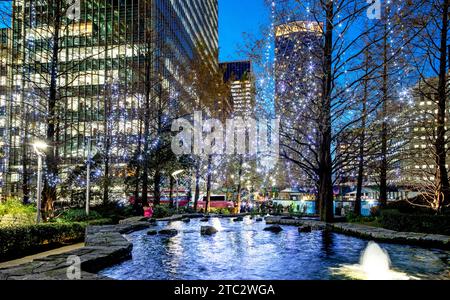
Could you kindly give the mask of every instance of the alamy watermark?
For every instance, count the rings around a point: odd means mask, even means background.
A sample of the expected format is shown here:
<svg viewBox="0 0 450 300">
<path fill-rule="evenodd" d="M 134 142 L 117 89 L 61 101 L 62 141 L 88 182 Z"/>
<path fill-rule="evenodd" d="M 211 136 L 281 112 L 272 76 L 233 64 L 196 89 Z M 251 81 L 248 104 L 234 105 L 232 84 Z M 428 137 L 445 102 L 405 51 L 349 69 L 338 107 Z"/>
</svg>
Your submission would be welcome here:
<svg viewBox="0 0 450 300">
<path fill-rule="evenodd" d="M 381 0 L 366 0 L 367 4 L 369 4 L 369 6 L 367 10 L 367 17 L 372 20 L 377 19 L 381 19 Z"/>
<path fill-rule="evenodd" d="M 172 124 L 172 131 L 175 135 L 172 140 L 171 146 L 174 153 L 179 156 L 184 155 L 193 155 L 204 157 L 211 155 L 245 155 L 254 156 L 258 159 L 260 164 L 265 167 L 272 168 L 276 165 L 279 155 L 279 135 L 280 119 L 258 119 L 237 117 L 226 120 L 226 124 L 217 119 L 204 119 L 202 111 L 195 111 L 192 118 L 193 122 L 184 118 L 177 119 Z"/>
<path fill-rule="evenodd" d="M 67 258 L 67 262 L 66 262 L 68 266 L 66 272 L 66 276 L 68 280 L 80 280 L 81 278 L 81 260 L 79 256 L 72 255 Z"/>
<path fill-rule="evenodd" d="M 70 5 L 67 11 L 67 17 L 68 19 L 77 21 L 81 19 L 81 0 L 67 0 L 67 4 L 69 4 Z"/>
</svg>

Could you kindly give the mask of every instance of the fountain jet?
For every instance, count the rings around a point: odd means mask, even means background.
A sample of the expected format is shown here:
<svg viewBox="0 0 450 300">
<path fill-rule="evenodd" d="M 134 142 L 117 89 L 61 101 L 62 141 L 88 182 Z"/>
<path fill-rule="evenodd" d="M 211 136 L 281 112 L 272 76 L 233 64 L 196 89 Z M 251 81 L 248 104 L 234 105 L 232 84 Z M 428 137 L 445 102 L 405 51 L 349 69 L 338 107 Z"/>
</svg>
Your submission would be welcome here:
<svg viewBox="0 0 450 300">
<path fill-rule="evenodd" d="M 391 269 L 391 260 L 387 251 L 383 249 L 375 242 L 370 242 L 367 247 L 363 252 L 360 259 L 360 264 L 354 265 L 344 265 L 340 268 L 333 269 L 333 273 L 337 275 L 343 275 L 354 279 L 365 280 L 406 280 L 413 279 L 404 273 L 397 272 Z"/>
</svg>

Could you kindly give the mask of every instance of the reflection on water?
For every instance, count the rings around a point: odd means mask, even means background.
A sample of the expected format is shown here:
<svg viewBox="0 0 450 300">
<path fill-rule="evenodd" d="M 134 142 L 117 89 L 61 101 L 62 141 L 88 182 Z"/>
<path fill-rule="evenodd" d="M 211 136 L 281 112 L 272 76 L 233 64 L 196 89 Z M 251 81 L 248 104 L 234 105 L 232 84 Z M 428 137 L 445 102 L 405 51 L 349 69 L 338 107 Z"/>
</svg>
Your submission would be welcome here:
<svg viewBox="0 0 450 300">
<path fill-rule="evenodd" d="M 379 275 L 378 271 L 372 272 L 382 261 L 385 272 L 386 266 L 382 253 L 372 247 L 365 264 L 364 256 L 360 257 L 368 245 L 367 241 L 334 233 L 317 231 L 310 233 L 299 233 L 296 227 L 283 227 L 283 231 L 278 234 L 264 231 L 266 224 L 254 221 L 247 217 L 243 222 L 234 222 L 228 219 L 213 218 L 207 223 L 200 223 L 198 219 L 186 224 L 182 222 L 160 223 L 157 229 L 168 227 L 180 230 L 176 237 L 147 236 L 145 231 L 129 235 L 134 244 L 133 259 L 105 270 L 100 273 L 115 279 L 164 280 L 228 280 L 251 279 L 255 280 L 284 279 L 298 280 L 305 279 L 371 279 Z M 414 279 L 450 279 L 449 274 L 450 268 L 448 262 L 450 251 L 432 250 L 408 246 L 381 244 L 382 249 L 389 253 L 391 262 L 387 274 L 399 276 L 392 279 L 404 279 L 404 275 Z M 201 236 L 199 228 L 203 225 L 212 225 L 220 231 L 212 236 Z"/>
<path fill-rule="evenodd" d="M 331 257 L 333 256 L 334 252 L 334 242 L 333 238 L 334 234 L 333 233 L 329 231 L 325 231 L 322 235 L 322 250 L 326 258 Z"/>
</svg>

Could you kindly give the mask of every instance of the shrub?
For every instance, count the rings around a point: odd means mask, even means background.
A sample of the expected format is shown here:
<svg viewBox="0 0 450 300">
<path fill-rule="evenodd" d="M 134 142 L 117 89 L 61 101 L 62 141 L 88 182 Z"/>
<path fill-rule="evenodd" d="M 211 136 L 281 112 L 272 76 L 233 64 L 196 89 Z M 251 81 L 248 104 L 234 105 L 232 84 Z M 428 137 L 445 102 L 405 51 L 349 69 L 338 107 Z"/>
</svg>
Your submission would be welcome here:
<svg viewBox="0 0 450 300">
<path fill-rule="evenodd" d="M 33 224 L 35 219 L 36 213 L 36 208 L 32 205 L 24 205 L 19 199 L 11 198 L 0 204 L 0 226 L 9 226 L 26 225 Z"/>
<path fill-rule="evenodd" d="M 281 204 L 277 204 L 279 205 L 274 205 L 275 214 L 282 214 L 284 211 L 284 206 Z"/>
<path fill-rule="evenodd" d="M 172 216 L 175 212 L 175 210 L 170 208 L 168 205 L 156 205 L 153 209 L 153 217 L 156 218 L 164 218 Z"/>
<path fill-rule="evenodd" d="M 94 210 L 98 213 L 104 218 L 108 218 L 113 219 L 114 223 L 117 223 L 119 220 L 124 219 L 135 216 L 135 211 L 132 205 L 126 205 L 122 206 L 115 203 L 109 203 L 109 204 L 96 207 L 92 210 Z"/>
<path fill-rule="evenodd" d="M 59 219 L 66 222 L 85 222 L 87 221 L 101 219 L 102 217 L 98 212 L 94 211 L 90 211 L 89 216 L 87 215 L 86 214 L 85 210 L 81 209 L 70 209 L 62 214 Z"/>
<path fill-rule="evenodd" d="M 87 224 L 93 226 L 110 225 L 116 224 L 117 222 L 110 218 L 104 218 L 100 219 L 87 221 Z"/>
<path fill-rule="evenodd" d="M 181 214 L 194 214 L 197 212 L 192 208 L 194 207 L 179 207 L 178 213 L 179 212 Z"/>
<path fill-rule="evenodd" d="M 3 261 L 25 256 L 47 250 L 51 248 L 82 241 L 84 240 L 86 225 L 78 223 L 66 224 L 48 223 L 45 224 L 22 226 L 0 228 L 0 261 Z"/>
<path fill-rule="evenodd" d="M 357 216 L 353 211 L 348 211 L 350 212 L 346 213 L 346 218 L 347 222 L 352 223 L 367 223 L 374 222 L 376 219 L 374 215 L 370 216 L 372 217 Z"/>
<path fill-rule="evenodd" d="M 421 214 L 417 213 L 416 214 L 410 213 L 403 213 L 397 210 L 382 210 L 379 220 L 381 225 L 385 228 L 402 232 L 413 232 L 435 234 L 439 234 L 450 235 L 450 216 L 446 215 Z"/>
<path fill-rule="evenodd" d="M 228 215 L 232 214 L 232 209 L 226 208 L 212 208 L 211 210 L 210 208 L 210 213 L 214 214 L 223 215 Z"/>
</svg>

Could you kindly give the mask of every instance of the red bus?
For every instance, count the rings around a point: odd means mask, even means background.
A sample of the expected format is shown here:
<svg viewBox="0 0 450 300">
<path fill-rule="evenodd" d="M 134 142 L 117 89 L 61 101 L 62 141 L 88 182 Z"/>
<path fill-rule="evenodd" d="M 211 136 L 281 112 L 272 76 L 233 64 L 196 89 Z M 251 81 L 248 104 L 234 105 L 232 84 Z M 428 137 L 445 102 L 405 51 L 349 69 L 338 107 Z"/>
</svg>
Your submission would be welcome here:
<svg viewBox="0 0 450 300">
<path fill-rule="evenodd" d="M 184 190 L 179 190 L 178 193 L 178 198 L 177 195 L 177 191 L 175 190 L 171 193 L 173 193 L 173 204 L 176 206 L 178 200 L 178 207 L 187 207 L 189 204 L 189 199 L 187 196 L 187 192 Z M 160 204 L 163 205 L 169 205 L 171 201 L 170 200 L 170 190 L 163 190 L 162 192 L 161 190 L 161 195 Z M 148 202 L 153 204 L 154 202 L 154 196 L 153 191 L 149 191 L 148 200 Z M 135 196 L 131 196 L 129 199 L 130 204 L 134 204 L 135 200 Z"/>
<path fill-rule="evenodd" d="M 232 201 L 227 201 L 227 197 L 224 195 L 211 195 L 210 200 L 211 200 L 210 207 L 211 208 L 225 208 L 230 209 L 234 208 L 234 202 Z M 197 207 L 198 209 L 202 209 L 206 207 L 206 203 L 207 197 L 205 196 L 204 195 L 198 203 Z M 193 207 L 193 200 L 190 204 L 191 207 Z"/>
<path fill-rule="evenodd" d="M 211 199 L 210 208 L 215 208 L 217 209 L 222 208 L 229 209 L 233 209 L 235 205 L 233 201 L 227 201 L 227 197 L 224 195 L 211 195 Z M 178 193 L 179 196 L 177 198 L 177 192 L 173 190 L 173 198 L 174 204 L 176 207 L 178 199 L 178 207 L 194 207 L 194 200 L 187 197 L 187 191 L 183 190 L 179 190 Z M 170 205 L 170 190 L 165 190 L 161 192 L 161 199 L 160 204 L 165 205 Z M 207 196 L 202 196 L 199 201 L 197 205 L 197 209 L 205 209 L 206 205 Z M 154 200 L 154 196 L 152 191 L 149 191 L 148 202 L 153 204 Z M 135 198 L 134 196 L 130 196 L 129 200 L 131 204 L 134 204 Z"/>
</svg>

